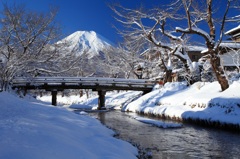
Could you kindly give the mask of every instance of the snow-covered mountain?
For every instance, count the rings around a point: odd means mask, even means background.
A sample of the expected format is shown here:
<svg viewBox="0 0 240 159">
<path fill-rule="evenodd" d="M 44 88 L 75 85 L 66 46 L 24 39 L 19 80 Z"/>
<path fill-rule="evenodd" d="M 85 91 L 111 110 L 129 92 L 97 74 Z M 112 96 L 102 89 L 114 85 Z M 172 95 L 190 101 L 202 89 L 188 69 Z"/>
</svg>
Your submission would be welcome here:
<svg viewBox="0 0 240 159">
<path fill-rule="evenodd" d="M 61 42 L 63 42 L 67 44 L 67 50 L 72 51 L 77 54 L 80 55 L 87 51 L 87 56 L 89 59 L 95 56 L 102 55 L 100 54 L 104 52 L 104 48 L 105 49 L 112 46 L 114 44 L 102 36 L 93 31 L 77 31 L 63 39 Z"/>
</svg>

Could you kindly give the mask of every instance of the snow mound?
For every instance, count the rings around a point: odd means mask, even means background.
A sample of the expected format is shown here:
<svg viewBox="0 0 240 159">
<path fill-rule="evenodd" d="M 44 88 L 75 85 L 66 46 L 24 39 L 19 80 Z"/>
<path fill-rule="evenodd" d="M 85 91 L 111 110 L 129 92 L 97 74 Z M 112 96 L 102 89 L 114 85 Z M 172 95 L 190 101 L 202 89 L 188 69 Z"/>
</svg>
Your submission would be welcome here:
<svg viewBox="0 0 240 159">
<path fill-rule="evenodd" d="M 133 118 L 139 121 L 147 124 L 151 124 L 158 127 L 163 128 L 178 128 L 182 127 L 182 124 L 175 123 L 171 122 L 165 122 L 157 120 L 155 120 L 147 118 L 139 117 L 136 116 L 134 117 Z"/>
<path fill-rule="evenodd" d="M 61 159 L 72 158 L 70 159 L 87 158 L 113 158 L 117 159 L 128 158 L 136 158 L 137 153 L 137 149 L 128 143 L 112 137 L 115 133 L 113 131 L 105 127 L 97 120 L 85 115 L 78 115 L 63 108 L 55 107 L 46 105 L 35 100 L 27 101 L 6 92 L 0 92 L 0 99 L 1 102 L 0 111 L 0 158 L 4 158 L 15 159 L 13 158 L 24 159 L 29 158 L 40 159 L 44 158 Z M 85 114 L 83 111 L 81 114 Z"/>
<path fill-rule="evenodd" d="M 147 107 L 154 107 L 157 105 L 159 105 L 163 98 L 169 96 L 178 92 L 181 90 L 184 90 L 187 86 L 188 85 L 184 82 L 177 82 L 175 83 L 167 83 L 160 89 L 153 90 L 153 91 L 141 97 L 137 100 L 134 101 L 127 105 L 124 109 L 125 111 L 140 112 L 146 108 Z M 167 101 L 164 103 L 166 104 L 169 102 Z"/>
<path fill-rule="evenodd" d="M 228 89 L 222 92 L 220 86 L 218 82 L 209 83 L 199 82 L 189 87 L 180 83 L 168 83 L 164 85 L 161 89 L 153 91 L 141 97 L 135 101 L 129 104 L 125 107 L 124 111 L 141 112 L 147 114 L 151 114 L 163 116 L 167 116 L 171 118 L 188 119 L 200 119 L 210 121 L 215 121 L 223 123 L 234 124 L 240 124 L 240 96 L 239 92 L 240 88 L 240 82 L 235 80 Z"/>
</svg>

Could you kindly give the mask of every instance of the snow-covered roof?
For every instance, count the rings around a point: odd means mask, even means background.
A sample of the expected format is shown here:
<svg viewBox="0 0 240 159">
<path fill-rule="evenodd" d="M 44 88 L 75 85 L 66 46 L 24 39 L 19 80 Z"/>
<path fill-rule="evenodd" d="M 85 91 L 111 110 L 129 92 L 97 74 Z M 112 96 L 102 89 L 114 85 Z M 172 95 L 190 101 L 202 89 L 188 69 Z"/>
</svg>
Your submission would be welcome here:
<svg viewBox="0 0 240 159">
<path fill-rule="evenodd" d="M 240 36 L 240 32 L 238 33 L 233 35 L 232 37 L 235 38 Z"/>
<path fill-rule="evenodd" d="M 227 42 L 229 41 L 224 41 L 226 42 L 222 42 L 220 45 L 220 47 L 230 48 L 235 49 L 240 49 L 240 43 L 231 41 Z"/>
<path fill-rule="evenodd" d="M 202 54 L 208 53 L 208 49 L 206 47 L 206 49 L 201 51 L 201 55 Z"/>
<path fill-rule="evenodd" d="M 206 47 L 200 46 L 187 46 L 187 51 L 201 51 L 206 50 Z"/>
<path fill-rule="evenodd" d="M 226 48 L 230 50 L 233 49 L 233 50 L 236 49 L 240 49 L 240 43 L 238 42 L 229 41 L 225 41 L 221 43 L 220 46 L 222 48 Z M 202 50 L 201 53 L 202 54 L 208 53 L 208 49 L 206 48 Z"/>
<path fill-rule="evenodd" d="M 187 51 L 197 51 L 202 52 L 200 51 L 206 50 L 206 47 L 202 46 L 197 46 L 187 45 L 185 46 Z M 140 54 L 142 56 L 150 52 L 151 51 L 155 51 L 164 50 L 164 49 L 156 47 L 150 49 L 148 49 L 144 51 L 144 52 Z M 173 47 L 173 44 L 172 46 L 168 45 L 171 47 Z"/>
<path fill-rule="evenodd" d="M 235 33 L 233 32 L 240 31 L 240 25 L 224 33 L 227 35 L 231 35 Z"/>
</svg>

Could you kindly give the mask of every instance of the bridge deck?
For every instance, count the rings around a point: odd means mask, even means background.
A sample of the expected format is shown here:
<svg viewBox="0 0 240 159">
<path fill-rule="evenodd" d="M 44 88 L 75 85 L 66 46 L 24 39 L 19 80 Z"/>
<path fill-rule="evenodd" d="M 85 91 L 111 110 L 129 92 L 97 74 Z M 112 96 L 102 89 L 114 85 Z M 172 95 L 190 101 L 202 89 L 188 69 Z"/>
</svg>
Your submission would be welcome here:
<svg viewBox="0 0 240 159">
<path fill-rule="evenodd" d="M 28 78 L 18 77 L 13 79 L 11 83 L 13 88 L 20 88 L 25 90 L 32 89 L 44 89 L 52 92 L 52 105 L 56 105 L 56 101 L 57 91 L 62 91 L 65 89 L 91 89 L 94 91 L 98 91 L 99 97 L 99 109 L 103 107 L 104 107 L 105 93 L 106 91 L 117 90 L 127 90 L 144 91 L 144 93 L 149 92 L 151 91 L 155 84 L 155 81 L 150 80 L 138 79 L 132 79 L 110 78 L 106 78 L 84 77 L 44 77 Z"/>
<path fill-rule="evenodd" d="M 104 90 L 130 90 L 145 91 L 150 90 L 154 87 L 155 81 L 139 79 L 132 79 L 110 78 L 105 78 L 83 77 L 40 77 L 29 79 L 31 78 L 25 78 L 17 77 L 19 78 L 14 78 L 12 81 L 12 87 L 15 88 L 36 89 L 42 89 L 49 90 L 56 89 L 59 91 L 66 89 L 83 89 Z"/>
</svg>

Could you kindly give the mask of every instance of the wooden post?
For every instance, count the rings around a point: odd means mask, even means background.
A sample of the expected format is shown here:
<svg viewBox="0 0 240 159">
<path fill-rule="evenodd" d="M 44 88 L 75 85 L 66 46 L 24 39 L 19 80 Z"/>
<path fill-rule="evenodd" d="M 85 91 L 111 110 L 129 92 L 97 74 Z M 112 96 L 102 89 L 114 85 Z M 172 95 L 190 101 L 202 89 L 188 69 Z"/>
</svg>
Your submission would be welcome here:
<svg viewBox="0 0 240 159">
<path fill-rule="evenodd" d="M 57 104 L 57 90 L 53 90 L 51 91 L 52 97 L 52 105 L 56 106 Z"/>
<path fill-rule="evenodd" d="M 79 93 L 80 95 L 81 98 L 83 95 L 83 90 L 81 88 Z"/>
<path fill-rule="evenodd" d="M 105 106 L 105 97 L 106 91 L 101 90 L 99 91 L 98 92 L 99 97 L 98 100 L 98 110 L 102 110 L 106 109 Z"/>
<path fill-rule="evenodd" d="M 25 88 L 24 87 L 24 92 L 23 94 L 25 97 L 27 93 L 27 89 Z"/>
<path fill-rule="evenodd" d="M 143 91 L 143 94 L 141 95 L 144 95 L 151 92 L 152 91 L 147 90 Z"/>
</svg>

